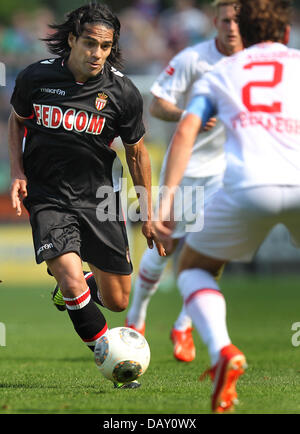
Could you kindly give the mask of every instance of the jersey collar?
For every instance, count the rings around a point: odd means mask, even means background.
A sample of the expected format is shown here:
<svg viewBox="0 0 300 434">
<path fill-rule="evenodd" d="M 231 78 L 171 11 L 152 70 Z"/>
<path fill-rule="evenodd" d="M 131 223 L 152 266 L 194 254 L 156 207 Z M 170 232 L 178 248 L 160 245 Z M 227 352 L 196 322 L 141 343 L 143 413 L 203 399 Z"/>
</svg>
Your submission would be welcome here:
<svg viewBox="0 0 300 434">
<path fill-rule="evenodd" d="M 72 78 L 75 83 L 82 86 L 87 83 L 90 82 L 97 81 L 104 73 L 105 64 L 103 67 L 101 71 L 94 77 L 89 78 L 86 82 L 84 82 L 76 81 L 73 74 L 72 73 L 67 64 L 68 57 L 66 57 L 61 59 L 61 66 Z"/>
</svg>

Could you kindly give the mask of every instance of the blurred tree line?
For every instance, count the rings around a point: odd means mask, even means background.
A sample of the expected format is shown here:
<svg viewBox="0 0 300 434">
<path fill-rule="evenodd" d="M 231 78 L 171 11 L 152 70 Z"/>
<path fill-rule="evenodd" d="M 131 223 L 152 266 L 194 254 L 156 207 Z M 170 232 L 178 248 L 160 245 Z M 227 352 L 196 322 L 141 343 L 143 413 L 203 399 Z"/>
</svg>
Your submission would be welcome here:
<svg viewBox="0 0 300 434">
<path fill-rule="evenodd" d="M 55 13 L 58 18 L 62 17 L 65 13 L 78 7 L 88 2 L 88 0 L 16 0 L 0 0 L 0 25 L 10 24 L 12 15 L 16 12 L 34 10 L 41 7 L 49 7 Z M 108 0 L 102 2 L 109 5 L 115 13 L 126 7 L 133 6 L 136 2 L 136 0 Z M 160 5 L 162 9 L 172 6 L 175 2 L 172 0 L 160 0 Z M 196 0 L 194 4 L 199 5 L 210 3 L 210 0 Z"/>
</svg>

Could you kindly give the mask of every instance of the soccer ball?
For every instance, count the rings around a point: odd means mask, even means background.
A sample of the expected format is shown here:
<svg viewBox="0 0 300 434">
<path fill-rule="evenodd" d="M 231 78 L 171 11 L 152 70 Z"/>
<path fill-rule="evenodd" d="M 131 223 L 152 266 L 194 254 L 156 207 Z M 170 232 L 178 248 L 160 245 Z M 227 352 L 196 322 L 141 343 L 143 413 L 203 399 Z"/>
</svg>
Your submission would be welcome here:
<svg viewBox="0 0 300 434">
<path fill-rule="evenodd" d="M 96 343 L 94 353 L 96 365 L 104 377 L 114 382 L 128 383 L 133 381 L 145 373 L 150 361 L 150 349 L 145 337 L 133 329 L 125 327 L 118 327 L 109 330 L 106 335 L 101 337 Z"/>
</svg>

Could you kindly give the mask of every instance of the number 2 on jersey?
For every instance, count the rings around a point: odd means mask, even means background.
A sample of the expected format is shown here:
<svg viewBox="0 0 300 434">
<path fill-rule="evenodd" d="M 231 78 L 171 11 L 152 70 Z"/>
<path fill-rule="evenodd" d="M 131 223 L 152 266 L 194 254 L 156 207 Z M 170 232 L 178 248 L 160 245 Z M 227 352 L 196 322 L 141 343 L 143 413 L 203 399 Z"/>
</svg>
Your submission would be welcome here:
<svg viewBox="0 0 300 434">
<path fill-rule="evenodd" d="M 244 69 L 250 69 L 263 66 L 270 66 L 274 68 L 273 80 L 267 81 L 254 81 L 250 82 L 243 87 L 242 92 L 242 100 L 244 104 L 250 112 L 265 112 L 270 113 L 281 112 L 283 103 L 276 101 L 271 105 L 257 104 L 251 104 L 251 89 L 256 87 L 267 88 L 272 88 L 278 85 L 282 81 L 283 71 L 283 65 L 275 60 L 271 62 L 252 62 L 244 66 Z"/>
</svg>

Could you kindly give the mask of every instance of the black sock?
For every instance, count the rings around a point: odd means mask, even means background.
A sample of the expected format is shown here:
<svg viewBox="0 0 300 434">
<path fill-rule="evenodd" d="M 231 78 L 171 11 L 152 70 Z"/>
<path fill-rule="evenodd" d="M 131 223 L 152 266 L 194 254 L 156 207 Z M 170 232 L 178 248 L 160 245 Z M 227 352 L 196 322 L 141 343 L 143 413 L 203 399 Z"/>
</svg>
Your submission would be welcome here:
<svg viewBox="0 0 300 434">
<path fill-rule="evenodd" d="M 105 307 L 101 298 L 100 292 L 98 289 L 96 281 L 94 276 L 92 272 L 83 271 L 84 275 L 87 284 L 90 289 L 91 297 L 95 303 L 99 304 L 100 306 Z"/>
<path fill-rule="evenodd" d="M 104 316 L 91 298 L 89 287 L 87 289 L 81 296 L 74 298 L 64 298 L 70 318 L 76 331 L 85 344 L 93 351 L 97 340 L 107 331 L 107 324 Z"/>
</svg>

